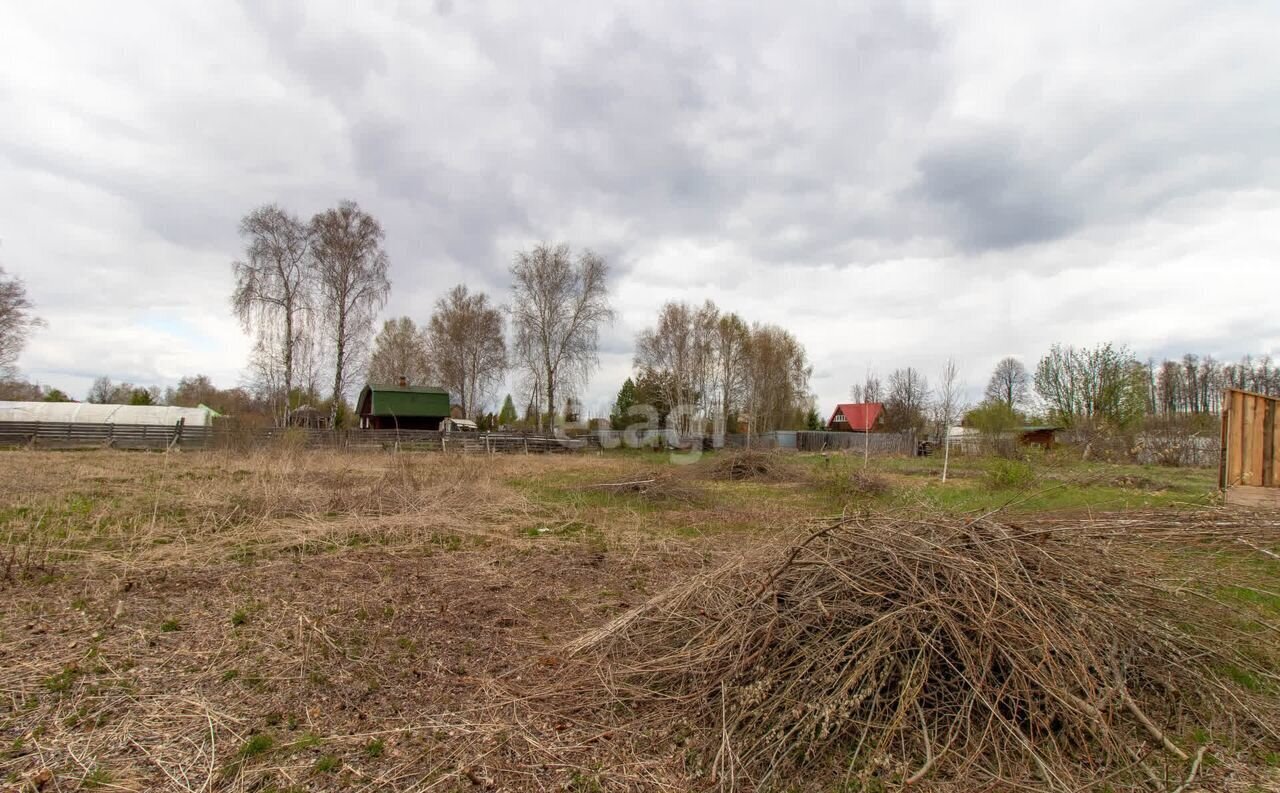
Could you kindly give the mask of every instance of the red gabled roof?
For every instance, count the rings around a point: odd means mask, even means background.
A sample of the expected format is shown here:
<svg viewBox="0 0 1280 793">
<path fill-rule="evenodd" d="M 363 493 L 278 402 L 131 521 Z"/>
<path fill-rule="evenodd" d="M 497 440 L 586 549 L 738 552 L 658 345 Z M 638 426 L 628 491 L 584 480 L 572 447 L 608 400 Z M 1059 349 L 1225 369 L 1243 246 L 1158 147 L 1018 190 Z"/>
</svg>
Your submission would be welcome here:
<svg viewBox="0 0 1280 793">
<path fill-rule="evenodd" d="M 837 415 L 843 415 L 847 422 L 848 429 L 855 431 L 871 431 L 883 413 L 884 409 L 883 403 L 846 403 L 837 405 L 828 424 L 830 426 L 835 423 Z"/>
</svg>

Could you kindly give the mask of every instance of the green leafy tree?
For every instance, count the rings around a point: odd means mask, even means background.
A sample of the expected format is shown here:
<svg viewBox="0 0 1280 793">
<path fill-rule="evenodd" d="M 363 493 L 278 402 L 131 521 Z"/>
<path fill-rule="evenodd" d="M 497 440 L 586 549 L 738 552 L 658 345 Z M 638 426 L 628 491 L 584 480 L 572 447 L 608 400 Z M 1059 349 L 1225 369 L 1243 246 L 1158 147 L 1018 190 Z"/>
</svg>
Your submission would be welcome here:
<svg viewBox="0 0 1280 793">
<path fill-rule="evenodd" d="M 1036 391 L 1045 404 L 1051 420 L 1069 426 L 1102 422 L 1121 427 L 1128 426 L 1141 419 L 1148 406 L 1150 391 L 1149 371 L 1125 346 L 1106 343 L 1093 348 L 1079 348 L 1055 344 L 1038 364 L 1034 380 Z"/>
<path fill-rule="evenodd" d="M 1009 432 L 1023 425 L 1026 419 L 1002 399 L 998 399 L 986 401 L 966 413 L 964 417 L 964 424 L 974 428 L 985 435 L 994 436 Z"/>
</svg>

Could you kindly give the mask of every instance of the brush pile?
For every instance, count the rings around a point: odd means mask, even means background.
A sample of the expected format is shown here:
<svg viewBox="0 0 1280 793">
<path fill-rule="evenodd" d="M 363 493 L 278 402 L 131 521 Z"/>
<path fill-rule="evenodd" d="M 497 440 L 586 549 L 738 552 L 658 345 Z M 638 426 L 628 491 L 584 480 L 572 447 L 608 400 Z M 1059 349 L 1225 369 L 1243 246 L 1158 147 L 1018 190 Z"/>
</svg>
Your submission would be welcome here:
<svg viewBox="0 0 1280 793">
<path fill-rule="evenodd" d="M 779 453 L 764 450 L 750 449 L 726 450 L 714 455 L 704 469 L 705 475 L 709 478 L 718 480 L 739 481 L 747 480 L 782 481 L 796 478 L 797 474 L 792 465 L 783 460 Z"/>
<path fill-rule="evenodd" d="M 855 470 L 848 476 L 847 489 L 850 494 L 866 498 L 873 498 L 883 496 L 892 490 L 892 483 L 884 476 L 864 470 Z"/>
<path fill-rule="evenodd" d="M 1265 744 L 1277 742 L 1275 729 L 1246 690 L 1219 676 L 1215 669 L 1245 670 L 1275 683 L 1275 674 L 1234 648 L 1225 608 L 1164 586 L 1151 549 L 1079 538 L 1068 526 L 1023 528 L 991 519 L 868 517 L 834 521 L 788 547 L 772 547 L 673 589 L 575 642 L 568 651 L 595 670 L 594 690 L 634 707 L 651 728 L 698 725 L 692 741 L 700 752 L 702 772 L 724 788 L 767 787 L 809 770 L 838 768 L 855 780 L 914 784 L 926 778 L 972 786 L 1077 790 L 1104 783 L 1116 789 L 1181 790 L 1199 773 L 1205 748 L 1187 743 L 1184 737 L 1222 717 Z"/>
</svg>

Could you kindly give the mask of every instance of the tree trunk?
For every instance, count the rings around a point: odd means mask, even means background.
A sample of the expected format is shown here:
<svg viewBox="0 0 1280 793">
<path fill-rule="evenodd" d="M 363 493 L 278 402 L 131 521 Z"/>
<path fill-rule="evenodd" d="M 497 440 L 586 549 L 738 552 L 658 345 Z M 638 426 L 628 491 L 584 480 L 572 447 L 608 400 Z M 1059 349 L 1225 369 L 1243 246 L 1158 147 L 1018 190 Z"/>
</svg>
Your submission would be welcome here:
<svg viewBox="0 0 1280 793">
<path fill-rule="evenodd" d="M 284 408 L 283 412 L 284 426 L 289 427 L 291 393 L 293 377 L 293 353 L 294 349 L 293 324 L 293 315 L 291 303 L 286 300 L 285 321 L 285 326 L 286 335 L 284 353 Z"/>
<path fill-rule="evenodd" d="M 336 339 L 335 372 L 333 392 L 330 414 L 330 429 L 337 429 L 338 406 L 342 395 L 345 343 L 345 312 L 339 315 Z"/>
<path fill-rule="evenodd" d="M 546 364 L 547 378 L 546 389 L 548 421 L 548 428 L 550 433 L 554 434 L 556 413 L 555 407 L 553 373 L 549 360 Z"/>
</svg>

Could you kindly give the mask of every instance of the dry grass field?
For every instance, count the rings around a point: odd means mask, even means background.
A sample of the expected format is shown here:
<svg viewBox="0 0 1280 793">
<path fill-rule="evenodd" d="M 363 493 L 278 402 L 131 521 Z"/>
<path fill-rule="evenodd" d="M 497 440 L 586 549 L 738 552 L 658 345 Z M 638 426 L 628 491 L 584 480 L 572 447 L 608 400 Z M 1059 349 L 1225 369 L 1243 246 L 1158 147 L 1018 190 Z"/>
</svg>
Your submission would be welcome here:
<svg viewBox="0 0 1280 793">
<path fill-rule="evenodd" d="M 477 457 L 280 450 L 249 453 L 1 452 L 0 467 L 0 790 L 653 790 L 1132 789 L 1279 790 L 1280 516 L 1226 512 L 1214 504 L 1212 472 L 960 459 L 946 486 L 936 481 L 937 461 L 842 458 L 714 455 L 688 466 L 651 453 Z"/>
</svg>

